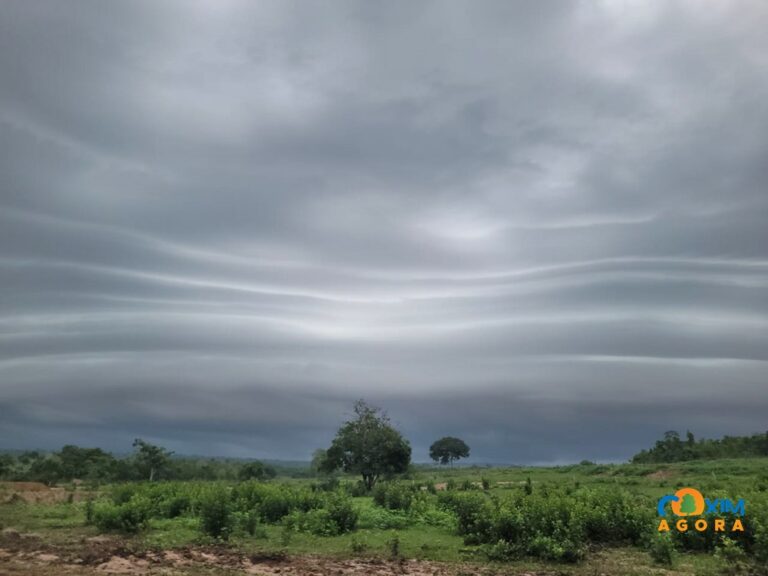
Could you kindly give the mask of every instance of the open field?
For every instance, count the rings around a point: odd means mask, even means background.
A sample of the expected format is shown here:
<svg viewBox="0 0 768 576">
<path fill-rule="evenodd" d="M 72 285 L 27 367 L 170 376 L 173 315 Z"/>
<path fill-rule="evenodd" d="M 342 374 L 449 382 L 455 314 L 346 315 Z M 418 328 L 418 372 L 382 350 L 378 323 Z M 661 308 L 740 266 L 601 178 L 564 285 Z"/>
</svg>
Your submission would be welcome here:
<svg viewBox="0 0 768 576">
<path fill-rule="evenodd" d="M 259 483 L 165 482 L 109 485 L 100 487 L 64 486 L 52 491 L 39 485 L 5 483 L 0 491 L 0 524 L 4 529 L 0 542 L 0 573 L 7 574 L 340 574 L 765 574 L 765 530 L 768 519 L 768 459 L 737 459 L 660 465 L 584 465 L 548 468 L 420 468 L 396 482 L 381 483 L 371 495 L 361 495 L 356 478 L 346 476 L 336 480 L 279 478 Z M 694 486 L 708 496 L 745 499 L 744 533 L 707 536 L 692 531 L 673 535 L 671 565 L 658 555 L 656 503 L 659 497 L 683 486 Z"/>
</svg>

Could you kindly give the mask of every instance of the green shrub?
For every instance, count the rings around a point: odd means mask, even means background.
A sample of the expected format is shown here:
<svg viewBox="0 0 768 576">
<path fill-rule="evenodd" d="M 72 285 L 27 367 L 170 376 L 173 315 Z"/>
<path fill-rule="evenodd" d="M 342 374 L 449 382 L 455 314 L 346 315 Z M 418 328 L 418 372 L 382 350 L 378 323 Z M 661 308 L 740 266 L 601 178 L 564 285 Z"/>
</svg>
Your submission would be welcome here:
<svg viewBox="0 0 768 576">
<path fill-rule="evenodd" d="M 320 536 L 334 536 L 354 530 L 357 524 L 358 516 L 349 497 L 340 492 L 328 496 L 324 507 L 311 509 L 306 511 L 296 510 L 284 517 L 284 526 L 292 531 L 307 532 Z"/>
<path fill-rule="evenodd" d="M 359 516 L 359 524 L 360 528 L 385 530 L 390 529 L 401 529 L 407 527 L 411 522 L 410 518 L 404 513 L 400 511 L 393 511 L 377 507 L 363 509 Z"/>
<path fill-rule="evenodd" d="M 674 542 L 668 533 L 661 533 L 652 538 L 649 547 L 649 554 L 654 562 L 661 565 L 670 566 L 674 563 L 675 551 Z"/>
<path fill-rule="evenodd" d="M 237 512 L 233 513 L 235 524 L 241 530 L 251 536 L 262 539 L 267 537 L 266 529 L 260 524 L 258 512 L 255 509 L 247 512 Z"/>
<path fill-rule="evenodd" d="M 503 540 L 500 540 L 493 544 L 488 544 L 482 547 L 481 552 L 486 556 L 488 560 L 495 562 L 507 562 L 520 559 L 524 554 L 524 550 L 517 546 Z"/>
<path fill-rule="evenodd" d="M 94 522 L 94 513 L 95 509 L 93 500 L 92 498 L 88 498 L 85 503 L 84 509 L 85 521 L 85 525 L 92 525 Z"/>
<path fill-rule="evenodd" d="M 715 556 L 721 559 L 728 564 L 732 565 L 737 565 L 746 560 L 746 554 L 743 548 L 734 540 L 725 536 L 719 542 L 715 551 Z"/>
<path fill-rule="evenodd" d="M 318 482 L 312 484 L 310 488 L 314 491 L 325 492 L 333 492 L 338 490 L 340 486 L 340 482 L 337 476 L 330 476 Z"/>
<path fill-rule="evenodd" d="M 332 521 L 337 527 L 339 534 L 353 531 L 356 527 L 358 522 L 358 514 L 353 505 L 352 500 L 340 491 L 328 496 L 326 504 L 326 508 Z"/>
<path fill-rule="evenodd" d="M 190 498 L 185 495 L 174 495 L 165 500 L 162 501 L 162 513 L 165 518 L 175 518 L 181 516 L 190 509 L 191 505 Z"/>
<path fill-rule="evenodd" d="M 363 540 L 353 537 L 350 542 L 350 549 L 352 553 L 357 554 L 362 554 L 368 550 L 368 544 Z"/>
<path fill-rule="evenodd" d="M 259 505 L 259 509 L 263 520 L 269 523 L 276 523 L 291 512 L 292 507 L 290 500 L 287 495 L 281 492 L 275 492 L 265 496 L 265 497 Z"/>
<path fill-rule="evenodd" d="M 200 510 L 200 527 L 203 533 L 214 538 L 223 540 L 227 540 L 232 532 L 233 524 L 233 517 L 229 494 L 225 488 L 221 487 L 215 487 L 208 492 L 201 501 Z"/>
<path fill-rule="evenodd" d="M 362 480 L 359 480 L 354 483 L 345 485 L 345 488 L 349 495 L 353 497 L 362 497 L 368 495 L 368 490 Z"/>
<path fill-rule="evenodd" d="M 488 542 L 491 536 L 494 511 L 490 500 L 482 493 L 469 493 L 443 492 L 438 495 L 438 504 L 445 509 L 453 511 L 457 518 L 457 530 L 459 534 L 465 536 L 466 544 L 477 544 Z"/>
<path fill-rule="evenodd" d="M 149 522 L 151 505 L 148 500 L 139 496 L 134 496 L 129 501 L 122 504 L 101 503 L 93 508 L 93 522 L 100 531 L 105 532 L 113 531 L 134 534 L 148 527 Z"/>
<path fill-rule="evenodd" d="M 391 539 L 387 540 L 387 546 L 389 550 L 392 559 L 396 559 L 400 558 L 401 554 L 401 544 L 399 536 L 397 533 L 394 533 Z"/>
<path fill-rule="evenodd" d="M 427 506 L 423 511 L 419 511 L 415 516 L 417 522 L 430 526 L 442 527 L 452 531 L 457 531 L 457 525 L 456 516 L 447 510 L 438 509 L 432 506 Z"/>
<path fill-rule="evenodd" d="M 338 534 L 338 527 L 333 521 L 328 511 L 324 509 L 318 509 L 305 512 L 295 511 L 286 516 L 283 521 L 285 529 L 300 532 L 308 532 L 320 536 L 333 536 Z"/>
<path fill-rule="evenodd" d="M 128 503 L 137 492 L 140 485 L 136 484 L 123 483 L 112 486 L 110 490 L 110 497 L 114 504 L 119 505 Z"/>
<path fill-rule="evenodd" d="M 389 483 L 380 483 L 375 486 L 372 492 L 374 503 L 381 507 L 393 510 L 400 510 L 407 511 L 410 509 L 414 496 L 414 488 L 397 482 L 391 482 Z"/>
<path fill-rule="evenodd" d="M 234 488 L 232 496 L 236 509 L 243 511 L 258 509 L 261 519 L 268 523 L 277 523 L 293 511 L 300 511 L 304 512 L 319 508 L 323 505 L 323 494 L 307 488 L 293 488 L 285 486 L 271 485 L 249 482 Z"/>
<path fill-rule="evenodd" d="M 765 565 L 768 565 L 768 517 L 764 517 L 761 522 L 761 523 L 756 526 L 752 553 L 757 561 Z"/>
</svg>

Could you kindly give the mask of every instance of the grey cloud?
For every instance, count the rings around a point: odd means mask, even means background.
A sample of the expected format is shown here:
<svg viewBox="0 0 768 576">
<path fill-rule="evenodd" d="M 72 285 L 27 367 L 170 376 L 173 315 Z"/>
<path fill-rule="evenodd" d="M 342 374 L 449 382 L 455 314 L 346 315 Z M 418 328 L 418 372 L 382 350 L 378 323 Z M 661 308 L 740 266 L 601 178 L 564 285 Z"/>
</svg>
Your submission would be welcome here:
<svg viewBox="0 0 768 576">
<path fill-rule="evenodd" d="M 417 4 L 193 3 L 104 3 L 81 0 L 72 4 L 4 2 L 0 14 L 0 447 L 54 447 L 66 440 L 124 450 L 134 436 L 147 436 L 186 452 L 300 458 L 329 440 L 354 399 L 364 396 L 383 406 L 410 437 L 420 461 L 433 437 L 448 433 L 466 437 L 477 459 L 502 462 L 551 462 L 626 458 L 669 428 L 689 428 L 705 436 L 764 430 L 768 329 L 767 83 L 765 73 L 767 7 L 758 2 L 702 8 L 690 2 Z"/>
</svg>

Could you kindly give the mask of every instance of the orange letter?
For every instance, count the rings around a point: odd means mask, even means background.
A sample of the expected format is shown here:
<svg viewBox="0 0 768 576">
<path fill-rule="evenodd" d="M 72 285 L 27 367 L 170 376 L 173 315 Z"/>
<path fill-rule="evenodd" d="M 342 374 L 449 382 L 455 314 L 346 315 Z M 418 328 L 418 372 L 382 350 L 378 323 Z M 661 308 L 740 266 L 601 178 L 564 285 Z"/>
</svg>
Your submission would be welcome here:
<svg viewBox="0 0 768 576">
<path fill-rule="evenodd" d="M 658 529 L 659 532 L 665 531 L 669 531 L 670 529 L 668 523 L 666 519 L 662 519 L 660 522 Z"/>
<path fill-rule="evenodd" d="M 683 519 L 681 519 L 676 522 L 676 527 L 678 531 L 683 532 L 687 530 L 688 528 L 687 522 Z"/>
<path fill-rule="evenodd" d="M 695 529 L 700 532 L 701 532 L 707 529 L 707 524 L 706 520 L 702 519 L 698 519 L 695 523 Z"/>
<path fill-rule="evenodd" d="M 725 529 L 725 520 L 721 518 L 719 518 L 714 520 L 714 530 L 717 531 L 724 531 Z"/>
<path fill-rule="evenodd" d="M 732 531 L 744 531 L 744 528 L 740 519 L 736 519 L 733 524 Z"/>
</svg>

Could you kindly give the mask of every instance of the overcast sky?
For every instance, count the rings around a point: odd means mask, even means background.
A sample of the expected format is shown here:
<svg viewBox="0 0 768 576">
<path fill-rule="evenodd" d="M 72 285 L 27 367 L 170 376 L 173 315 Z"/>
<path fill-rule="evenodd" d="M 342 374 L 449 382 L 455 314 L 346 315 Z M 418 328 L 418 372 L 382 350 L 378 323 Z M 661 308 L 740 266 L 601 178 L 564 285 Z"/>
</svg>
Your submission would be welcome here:
<svg viewBox="0 0 768 576">
<path fill-rule="evenodd" d="M 415 461 L 425 461 L 430 442 L 447 433 L 466 439 L 475 462 L 536 463 L 626 459 L 671 428 L 711 437 L 768 430 L 768 5 L 764 2 L 322 2 L 35 2 L 5 0 L 0 5 L 0 448 L 57 448 L 68 442 L 126 452 L 137 435 L 183 453 L 303 459 L 328 443 L 358 397 L 383 407 L 413 444 Z"/>
</svg>

